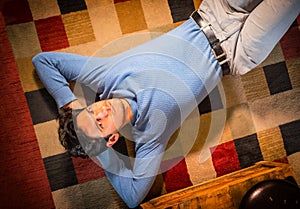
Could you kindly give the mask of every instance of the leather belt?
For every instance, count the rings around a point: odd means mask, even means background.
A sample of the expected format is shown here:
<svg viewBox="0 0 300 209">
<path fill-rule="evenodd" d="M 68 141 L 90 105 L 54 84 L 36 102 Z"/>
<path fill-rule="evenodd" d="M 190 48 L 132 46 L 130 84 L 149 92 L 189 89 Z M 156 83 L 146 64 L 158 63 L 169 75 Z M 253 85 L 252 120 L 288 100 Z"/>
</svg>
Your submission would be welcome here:
<svg viewBox="0 0 300 209">
<path fill-rule="evenodd" d="M 226 59 L 226 53 L 221 46 L 220 43 L 219 39 L 217 39 L 212 29 L 211 30 L 211 25 L 204 21 L 203 19 L 198 12 L 199 11 L 194 11 L 191 15 L 191 17 L 199 26 L 208 40 L 212 48 L 213 53 L 216 58 L 218 61 L 222 69 L 223 73 L 223 75 L 226 75 L 230 73 L 230 70 L 228 62 Z"/>
</svg>

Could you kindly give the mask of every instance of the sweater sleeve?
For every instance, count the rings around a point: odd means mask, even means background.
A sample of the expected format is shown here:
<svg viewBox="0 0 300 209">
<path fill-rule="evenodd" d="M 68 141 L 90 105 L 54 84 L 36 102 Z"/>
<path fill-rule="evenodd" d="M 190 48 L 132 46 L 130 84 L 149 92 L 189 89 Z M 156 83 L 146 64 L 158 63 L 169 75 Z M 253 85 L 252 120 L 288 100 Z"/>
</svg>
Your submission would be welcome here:
<svg viewBox="0 0 300 209">
<path fill-rule="evenodd" d="M 33 57 L 32 61 L 36 71 L 40 79 L 49 93 L 55 100 L 59 108 L 74 100 L 77 100 L 75 96 L 71 90 L 69 85 L 69 81 L 76 81 L 80 73 L 80 71 L 88 59 L 88 57 L 72 54 L 56 52 L 43 52 Z"/>
<path fill-rule="evenodd" d="M 116 153 L 116 151 L 111 148 L 109 148 L 104 152 L 97 156 L 97 157 L 105 171 L 107 177 L 117 192 L 127 205 L 128 207 L 133 208 L 137 207 L 144 199 L 148 193 L 156 177 L 159 172 L 160 165 L 162 157 L 162 150 L 164 150 L 164 146 L 160 144 L 153 140 L 150 144 L 148 143 L 143 144 L 139 149 L 132 168 L 125 162 L 128 162 L 128 159 L 123 159 L 127 157 Z"/>
</svg>

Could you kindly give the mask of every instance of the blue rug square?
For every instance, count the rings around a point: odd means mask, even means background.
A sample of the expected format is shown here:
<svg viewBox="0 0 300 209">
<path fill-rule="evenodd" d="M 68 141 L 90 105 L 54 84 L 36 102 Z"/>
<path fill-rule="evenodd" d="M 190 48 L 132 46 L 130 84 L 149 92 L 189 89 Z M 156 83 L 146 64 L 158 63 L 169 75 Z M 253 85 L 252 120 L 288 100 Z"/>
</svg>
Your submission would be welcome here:
<svg viewBox="0 0 300 209">
<path fill-rule="evenodd" d="M 58 115 L 58 111 L 56 103 L 52 97 L 47 91 L 46 89 L 42 89 L 33 91 L 29 92 L 26 92 L 25 95 L 30 112 L 32 119 L 34 125 L 52 120 L 57 118 Z"/>
<path fill-rule="evenodd" d="M 253 165 L 258 162 L 263 160 L 263 158 L 259 144 L 258 139 L 256 134 L 252 134 L 252 135 L 247 136 L 237 139 L 234 140 L 234 145 L 235 143 L 236 150 L 240 164 L 241 168 L 245 168 Z"/>
<path fill-rule="evenodd" d="M 48 157 L 43 159 L 45 167 L 49 181 L 51 189 L 51 191 L 55 191 L 66 187 L 78 184 L 78 182 L 74 168 L 74 166 L 71 158 L 69 154 L 67 152 L 65 153 Z"/>
<path fill-rule="evenodd" d="M 300 120 L 296 120 L 298 121 L 295 121 L 282 125 L 279 126 L 283 140 L 286 151 L 288 156 L 297 152 L 300 152 Z"/>
<path fill-rule="evenodd" d="M 272 95 L 292 89 L 292 86 L 288 72 L 287 67 L 285 62 L 281 62 L 279 63 L 278 63 L 270 65 L 263 67 L 265 75 L 269 89 L 271 95 Z"/>
<path fill-rule="evenodd" d="M 177 22 L 185 20 L 187 20 L 191 14 L 195 9 L 195 8 L 193 0 L 168 0 L 169 8 L 170 6 L 171 13 L 173 20 L 174 23 Z"/>
<path fill-rule="evenodd" d="M 57 1 L 61 12 L 61 14 L 66 14 L 72 12 L 80 11 L 82 10 L 86 10 L 87 8 L 86 4 L 84 0 L 74 0 L 70 1 L 66 0 L 59 0 Z"/>
</svg>

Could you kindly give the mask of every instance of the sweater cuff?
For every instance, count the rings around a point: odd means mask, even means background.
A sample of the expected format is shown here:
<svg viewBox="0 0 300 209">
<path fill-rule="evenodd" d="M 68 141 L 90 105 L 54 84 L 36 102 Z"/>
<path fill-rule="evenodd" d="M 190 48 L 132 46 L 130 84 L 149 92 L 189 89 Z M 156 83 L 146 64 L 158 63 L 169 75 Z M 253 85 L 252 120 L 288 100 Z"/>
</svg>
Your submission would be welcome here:
<svg viewBox="0 0 300 209">
<path fill-rule="evenodd" d="M 60 89 L 53 93 L 53 95 L 52 95 L 55 100 L 57 104 L 58 108 L 60 108 L 69 103 L 77 99 L 71 90 L 68 86 L 65 86 L 61 88 Z"/>
</svg>

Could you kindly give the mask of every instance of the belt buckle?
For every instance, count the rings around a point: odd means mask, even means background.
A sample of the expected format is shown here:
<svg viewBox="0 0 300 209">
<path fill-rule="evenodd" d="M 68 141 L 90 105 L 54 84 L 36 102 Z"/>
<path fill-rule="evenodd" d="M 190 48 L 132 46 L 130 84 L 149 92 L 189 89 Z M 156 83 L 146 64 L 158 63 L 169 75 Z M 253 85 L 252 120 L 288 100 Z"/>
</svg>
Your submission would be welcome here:
<svg viewBox="0 0 300 209">
<path fill-rule="evenodd" d="M 219 55 L 218 56 L 213 48 L 212 47 L 212 51 L 216 59 L 219 61 L 220 65 L 225 64 L 223 63 L 227 62 L 226 55 L 226 53 L 222 46 L 220 44 L 220 46 L 222 50 L 224 52 Z M 221 61 L 219 60 L 222 58 L 225 57 L 225 59 Z"/>
</svg>

